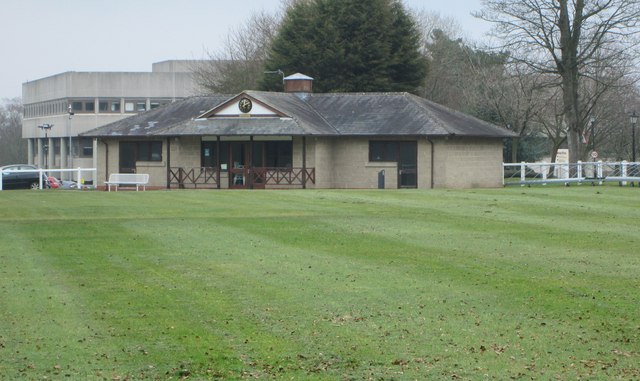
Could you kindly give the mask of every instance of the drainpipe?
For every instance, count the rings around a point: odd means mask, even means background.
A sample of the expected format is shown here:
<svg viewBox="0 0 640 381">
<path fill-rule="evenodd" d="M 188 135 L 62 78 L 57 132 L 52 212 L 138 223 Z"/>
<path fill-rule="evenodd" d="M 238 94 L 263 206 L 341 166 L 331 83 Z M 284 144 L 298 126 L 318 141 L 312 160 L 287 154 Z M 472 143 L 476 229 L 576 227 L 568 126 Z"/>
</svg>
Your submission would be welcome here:
<svg viewBox="0 0 640 381">
<path fill-rule="evenodd" d="M 221 173 L 221 166 L 220 161 L 221 157 L 220 152 L 220 140 L 221 142 L 220 136 L 217 136 L 216 143 L 216 164 L 217 162 L 216 177 L 217 189 L 221 188 L 220 184 L 221 176 L 220 171 Z"/>
<path fill-rule="evenodd" d="M 430 138 L 429 136 L 426 136 L 426 140 L 430 143 L 431 147 L 431 165 L 430 188 L 434 190 L 434 170 L 435 166 L 434 161 L 435 156 L 434 143 Z"/>
<path fill-rule="evenodd" d="M 109 173 L 109 146 L 106 142 L 106 141 L 99 139 L 105 146 L 105 177 L 104 182 L 108 181 Z M 94 186 L 97 186 L 97 184 L 94 184 Z"/>
<path fill-rule="evenodd" d="M 306 136 L 302 136 L 302 185 L 303 189 L 306 189 L 306 180 L 307 182 L 306 175 Z"/>
<path fill-rule="evenodd" d="M 166 175 L 167 173 L 166 180 L 166 189 L 170 189 L 170 170 L 171 154 L 171 150 L 170 137 L 167 137 L 167 168 Z"/>
<path fill-rule="evenodd" d="M 246 181 L 249 185 L 249 189 L 254 189 L 253 178 L 253 157 L 254 151 L 253 153 L 254 145 L 254 136 L 252 135 L 250 136 L 249 151 L 249 155 L 248 162 L 245 166 L 246 175 Z M 247 172 L 246 168 L 249 168 Z M 246 183 L 245 186 L 247 185 Z"/>
</svg>

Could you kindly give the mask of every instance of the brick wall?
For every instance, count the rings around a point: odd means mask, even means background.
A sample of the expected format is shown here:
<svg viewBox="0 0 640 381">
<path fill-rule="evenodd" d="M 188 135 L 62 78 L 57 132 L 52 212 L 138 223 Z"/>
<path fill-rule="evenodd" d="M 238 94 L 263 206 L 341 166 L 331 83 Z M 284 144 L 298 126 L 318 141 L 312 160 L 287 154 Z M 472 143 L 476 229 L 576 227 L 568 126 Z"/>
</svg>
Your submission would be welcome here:
<svg viewBox="0 0 640 381">
<path fill-rule="evenodd" d="M 436 188 L 457 188 L 498 187 L 502 186 L 502 155 L 503 147 L 501 139 L 459 138 L 450 138 L 435 140 L 435 173 L 434 184 Z"/>
</svg>

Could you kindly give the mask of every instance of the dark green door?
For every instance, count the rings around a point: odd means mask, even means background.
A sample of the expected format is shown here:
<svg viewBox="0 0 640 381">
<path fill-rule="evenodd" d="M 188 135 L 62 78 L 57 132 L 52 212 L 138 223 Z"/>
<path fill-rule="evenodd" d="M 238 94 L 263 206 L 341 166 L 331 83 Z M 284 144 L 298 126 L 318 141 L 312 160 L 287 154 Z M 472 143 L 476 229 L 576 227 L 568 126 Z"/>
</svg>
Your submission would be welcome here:
<svg viewBox="0 0 640 381">
<path fill-rule="evenodd" d="M 119 151 L 119 173 L 136 173 L 136 155 L 137 155 L 135 142 L 120 142 Z"/>
<path fill-rule="evenodd" d="M 417 142 L 399 142 L 398 147 L 398 186 L 401 188 L 417 188 Z"/>
</svg>

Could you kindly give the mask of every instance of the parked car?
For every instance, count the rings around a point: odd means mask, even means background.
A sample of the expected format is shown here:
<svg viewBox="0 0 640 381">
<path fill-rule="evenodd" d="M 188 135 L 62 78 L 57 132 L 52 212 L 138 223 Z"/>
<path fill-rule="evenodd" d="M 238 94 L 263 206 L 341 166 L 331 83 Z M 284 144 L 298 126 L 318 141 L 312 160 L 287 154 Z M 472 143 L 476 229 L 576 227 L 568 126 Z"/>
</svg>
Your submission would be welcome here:
<svg viewBox="0 0 640 381">
<path fill-rule="evenodd" d="M 0 173 L 2 177 L 2 181 L 3 189 L 39 189 L 40 185 L 40 172 L 10 172 L 8 171 L 23 170 L 38 170 L 37 166 L 26 164 L 14 164 L 0 167 Z M 42 183 L 44 188 L 48 188 L 48 183 L 47 176 L 43 174 L 42 177 Z"/>
</svg>

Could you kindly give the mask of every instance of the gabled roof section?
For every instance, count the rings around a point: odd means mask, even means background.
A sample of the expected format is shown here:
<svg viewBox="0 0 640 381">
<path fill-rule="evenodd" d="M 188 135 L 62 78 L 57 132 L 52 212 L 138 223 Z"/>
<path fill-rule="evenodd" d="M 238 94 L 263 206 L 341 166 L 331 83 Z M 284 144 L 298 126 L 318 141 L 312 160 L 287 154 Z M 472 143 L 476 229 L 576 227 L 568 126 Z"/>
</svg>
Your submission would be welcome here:
<svg viewBox="0 0 640 381">
<path fill-rule="evenodd" d="M 288 115 L 266 103 L 254 97 L 248 92 L 243 92 L 239 94 L 197 117 L 197 119 L 204 119 L 222 117 L 228 118 L 229 117 L 289 117 Z M 241 109 L 240 102 L 245 99 L 249 99 L 252 104 L 251 110 L 246 112 Z"/>
</svg>

